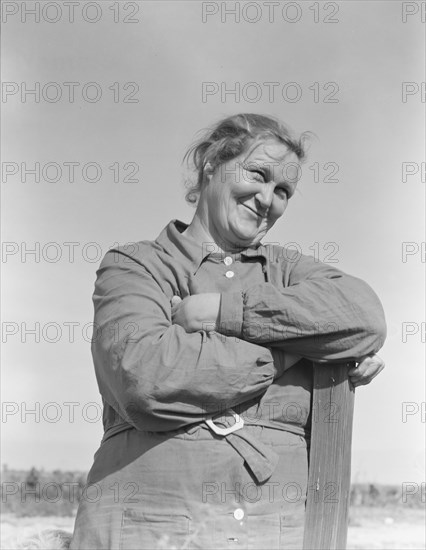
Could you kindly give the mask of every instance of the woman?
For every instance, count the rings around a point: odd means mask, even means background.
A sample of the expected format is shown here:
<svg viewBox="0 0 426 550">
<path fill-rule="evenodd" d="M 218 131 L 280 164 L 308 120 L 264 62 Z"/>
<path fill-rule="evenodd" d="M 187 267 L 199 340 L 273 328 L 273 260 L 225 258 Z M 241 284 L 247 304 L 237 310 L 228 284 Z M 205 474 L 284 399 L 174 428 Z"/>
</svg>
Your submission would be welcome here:
<svg viewBox="0 0 426 550">
<path fill-rule="evenodd" d="M 154 242 L 146 241 L 108 251 L 98 271 L 94 299 L 97 333 L 92 349 L 99 388 L 103 397 L 105 433 L 88 478 L 88 487 L 78 509 L 72 549 L 211 548 L 301 548 L 307 479 L 307 439 L 309 435 L 312 362 L 360 360 L 360 365 L 349 373 L 354 386 L 368 383 L 383 367 L 383 361 L 373 356 L 384 343 L 385 325 L 381 304 L 369 285 L 328 265 L 276 245 L 261 245 L 261 239 L 283 214 L 296 188 L 300 164 L 304 156 L 303 141 L 294 139 L 283 124 L 266 116 L 241 114 L 222 120 L 187 153 L 197 169 L 198 181 L 187 197 L 198 205 L 190 226 L 172 220 Z"/>
</svg>

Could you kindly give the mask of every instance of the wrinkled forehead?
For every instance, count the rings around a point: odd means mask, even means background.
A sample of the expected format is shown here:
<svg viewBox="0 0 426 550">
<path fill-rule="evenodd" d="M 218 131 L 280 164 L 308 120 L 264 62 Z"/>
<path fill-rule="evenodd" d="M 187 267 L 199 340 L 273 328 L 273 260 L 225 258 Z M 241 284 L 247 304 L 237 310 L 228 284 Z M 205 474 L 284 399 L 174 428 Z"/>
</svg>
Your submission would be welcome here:
<svg viewBox="0 0 426 550">
<path fill-rule="evenodd" d="M 300 162 L 296 154 L 285 144 L 271 138 L 253 143 L 249 147 L 241 156 L 240 162 L 247 168 L 254 167 L 267 167 L 269 171 L 274 175 L 274 179 L 278 181 L 282 179 L 296 184 L 300 176 Z"/>
<path fill-rule="evenodd" d="M 290 150 L 288 146 L 274 139 L 270 138 L 271 139 L 266 139 L 254 141 L 247 149 L 242 156 L 245 162 L 265 161 L 286 162 L 291 155 L 297 161 L 297 156 L 294 152 Z"/>
</svg>

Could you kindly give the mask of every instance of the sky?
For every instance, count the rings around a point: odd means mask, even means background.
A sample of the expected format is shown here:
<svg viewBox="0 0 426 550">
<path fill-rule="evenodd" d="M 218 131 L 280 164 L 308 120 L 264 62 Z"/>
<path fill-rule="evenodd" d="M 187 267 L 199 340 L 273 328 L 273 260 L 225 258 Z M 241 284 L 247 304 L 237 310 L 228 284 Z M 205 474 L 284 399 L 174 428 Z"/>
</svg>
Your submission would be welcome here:
<svg viewBox="0 0 426 550">
<path fill-rule="evenodd" d="M 424 482 L 425 377 L 424 372 L 425 315 L 424 310 L 424 34 L 419 3 L 383 2 L 226 2 L 163 1 L 123 2 L 75 2 L 73 14 L 63 4 L 40 2 L 38 11 L 35 2 L 2 2 L 2 386 L 2 463 L 10 468 L 89 469 L 102 436 L 100 402 L 90 351 L 93 310 L 91 299 L 97 268 L 104 253 L 114 244 L 154 239 L 172 218 L 189 222 L 195 211 L 184 201 L 184 179 L 188 175 L 181 159 L 198 132 L 223 117 L 238 112 L 257 112 L 279 117 L 296 133 L 310 131 L 315 134 L 297 191 L 285 214 L 263 241 L 291 246 L 367 281 L 380 296 L 386 315 L 389 337 L 380 353 L 387 367 L 370 385 L 356 390 L 352 471 L 353 481 L 392 483 Z"/>
</svg>

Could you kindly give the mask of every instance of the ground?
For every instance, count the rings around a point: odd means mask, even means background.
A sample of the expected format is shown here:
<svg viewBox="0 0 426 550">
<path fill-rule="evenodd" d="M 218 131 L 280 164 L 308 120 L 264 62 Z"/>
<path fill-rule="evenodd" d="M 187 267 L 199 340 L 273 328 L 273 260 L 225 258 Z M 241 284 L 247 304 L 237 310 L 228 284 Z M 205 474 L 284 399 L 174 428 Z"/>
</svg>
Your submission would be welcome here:
<svg viewBox="0 0 426 550">
<path fill-rule="evenodd" d="M 369 550 L 384 549 L 388 550 L 395 549 L 401 550 L 410 549 L 425 549 L 426 532 L 425 534 L 425 509 L 404 509 L 400 507 L 386 508 L 355 507 L 350 510 L 350 524 L 348 534 L 348 550 Z"/>
<path fill-rule="evenodd" d="M 350 510 L 350 523 L 348 535 L 348 550 L 357 550 L 396 549 L 400 550 L 411 549 L 425 549 L 425 510 L 419 509 L 357 507 Z M 50 516 L 42 517 L 17 517 L 11 514 L 3 514 L 1 521 L 1 549 L 10 550 L 17 546 L 16 542 L 29 536 L 36 531 L 51 528 L 57 528 L 72 531 L 74 518 Z"/>
</svg>

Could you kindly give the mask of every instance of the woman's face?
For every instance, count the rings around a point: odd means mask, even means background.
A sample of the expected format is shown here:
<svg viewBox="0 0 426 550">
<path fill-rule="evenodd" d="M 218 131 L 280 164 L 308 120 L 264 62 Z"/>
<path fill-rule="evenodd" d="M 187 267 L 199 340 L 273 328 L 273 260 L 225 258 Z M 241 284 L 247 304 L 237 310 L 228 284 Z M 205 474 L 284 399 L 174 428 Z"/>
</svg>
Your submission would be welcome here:
<svg viewBox="0 0 426 550">
<path fill-rule="evenodd" d="M 202 216 L 212 236 L 223 249 L 243 248 L 257 244 L 265 236 L 267 232 L 283 214 L 291 197 L 294 193 L 300 174 L 300 166 L 297 156 L 284 145 L 274 140 L 269 140 L 256 143 L 247 151 L 239 156 L 219 166 L 214 170 L 207 164 L 206 169 L 207 180 L 200 198 Z"/>
</svg>

